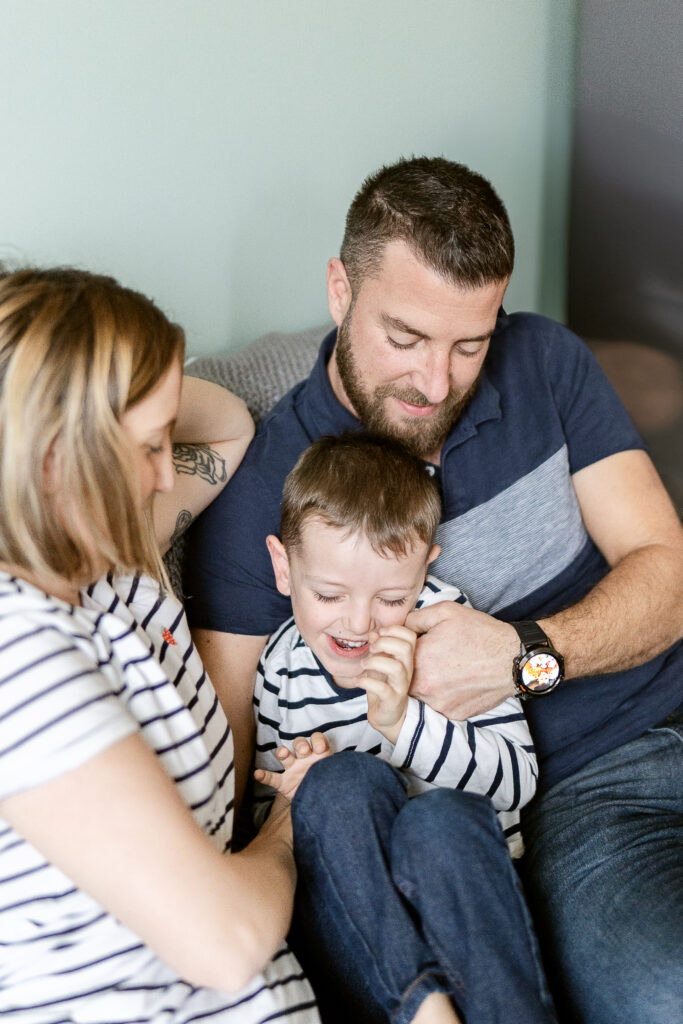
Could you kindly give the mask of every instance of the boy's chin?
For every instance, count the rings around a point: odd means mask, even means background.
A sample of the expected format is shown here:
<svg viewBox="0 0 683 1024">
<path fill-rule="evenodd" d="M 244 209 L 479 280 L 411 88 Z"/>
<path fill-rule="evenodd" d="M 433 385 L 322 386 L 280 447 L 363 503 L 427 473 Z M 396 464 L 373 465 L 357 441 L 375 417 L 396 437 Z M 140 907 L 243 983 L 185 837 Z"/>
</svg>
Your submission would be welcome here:
<svg viewBox="0 0 683 1024">
<path fill-rule="evenodd" d="M 357 688 L 357 681 L 358 675 L 350 676 L 339 676 L 339 675 L 330 673 L 334 682 L 338 687 L 343 688 L 353 689 Z"/>
</svg>

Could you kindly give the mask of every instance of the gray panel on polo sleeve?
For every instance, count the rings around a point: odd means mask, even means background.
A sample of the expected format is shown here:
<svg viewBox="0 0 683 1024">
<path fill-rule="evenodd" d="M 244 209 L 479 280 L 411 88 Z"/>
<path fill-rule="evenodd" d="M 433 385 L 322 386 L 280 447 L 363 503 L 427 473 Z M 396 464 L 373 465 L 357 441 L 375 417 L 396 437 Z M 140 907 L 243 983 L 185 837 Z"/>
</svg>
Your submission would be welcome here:
<svg viewBox="0 0 683 1024">
<path fill-rule="evenodd" d="M 567 451 L 565 445 L 545 462 L 488 501 L 439 526 L 435 540 L 443 549 L 431 570 L 439 579 L 462 588 L 475 608 L 491 612 L 514 603 L 550 581 L 570 565 L 584 546 L 587 536 L 569 471 Z"/>
</svg>

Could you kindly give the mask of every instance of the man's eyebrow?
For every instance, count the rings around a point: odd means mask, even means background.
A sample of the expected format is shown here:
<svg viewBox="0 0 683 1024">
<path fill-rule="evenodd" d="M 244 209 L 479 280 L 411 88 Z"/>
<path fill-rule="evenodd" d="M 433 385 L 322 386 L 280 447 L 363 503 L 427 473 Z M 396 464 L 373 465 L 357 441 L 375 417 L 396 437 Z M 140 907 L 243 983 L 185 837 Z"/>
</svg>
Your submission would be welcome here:
<svg viewBox="0 0 683 1024">
<path fill-rule="evenodd" d="M 428 341 L 432 340 L 431 336 L 422 331 L 407 324 L 399 318 L 390 315 L 390 314 L 382 312 L 380 316 L 383 325 L 387 328 Z M 458 339 L 456 343 L 470 343 L 485 342 L 491 338 L 495 328 L 481 335 L 472 337 Z"/>
<path fill-rule="evenodd" d="M 382 322 L 385 327 L 429 341 L 431 337 L 422 331 L 407 324 L 399 318 L 391 316 L 390 314 L 383 312 L 380 315 Z"/>
</svg>

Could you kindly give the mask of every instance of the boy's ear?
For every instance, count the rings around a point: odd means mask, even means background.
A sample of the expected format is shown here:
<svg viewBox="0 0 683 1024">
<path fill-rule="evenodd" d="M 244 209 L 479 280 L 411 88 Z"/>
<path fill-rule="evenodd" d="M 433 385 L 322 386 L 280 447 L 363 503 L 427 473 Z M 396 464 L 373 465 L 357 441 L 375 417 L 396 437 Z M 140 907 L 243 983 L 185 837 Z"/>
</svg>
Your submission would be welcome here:
<svg viewBox="0 0 683 1024">
<path fill-rule="evenodd" d="M 433 545 L 427 557 L 426 566 L 430 565 L 437 558 L 441 551 L 440 545 Z"/>
<path fill-rule="evenodd" d="M 351 304 L 352 298 L 351 288 L 344 265 L 339 258 L 334 257 L 329 260 L 327 266 L 327 285 L 328 303 L 332 319 L 339 327 L 343 321 Z"/>
<path fill-rule="evenodd" d="M 267 535 L 266 542 L 271 559 L 278 591 L 285 596 L 290 596 L 291 592 L 289 580 L 289 561 L 284 547 L 279 539 L 274 535 Z"/>
</svg>

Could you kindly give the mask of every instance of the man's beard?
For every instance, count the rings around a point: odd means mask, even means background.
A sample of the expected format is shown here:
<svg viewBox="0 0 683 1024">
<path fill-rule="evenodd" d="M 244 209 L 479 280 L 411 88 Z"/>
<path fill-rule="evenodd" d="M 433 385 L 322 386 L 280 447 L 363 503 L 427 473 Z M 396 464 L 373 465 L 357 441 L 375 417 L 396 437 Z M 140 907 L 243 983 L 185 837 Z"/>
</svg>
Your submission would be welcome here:
<svg viewBox="0 0 683 1024">
<path fill-rule="evenodd" d="M 431 404 L 423 394 L 414 388 L 402 388 L 390 383 L 380 385 L 371 392 L 365 389 L 353 354 L 350 333 L 351 309 L 338 329 L 335 355 L 338 372 L 347 395 L 359 419 L 368 431 L 400 441 L 412 454 L 424 459 L 437 452 L 441 447 L 471 400 L 478 386 L 481 372 L 468 389 L 458 392 L 451 389 L 446 397 L 428 418 L 411 417 L 407 413 L 404 419 L 396 421 L 389 418 L 385 410 L 384 400 L 390 396 L 413 405 L 423 407 Z"/>
</svg>

